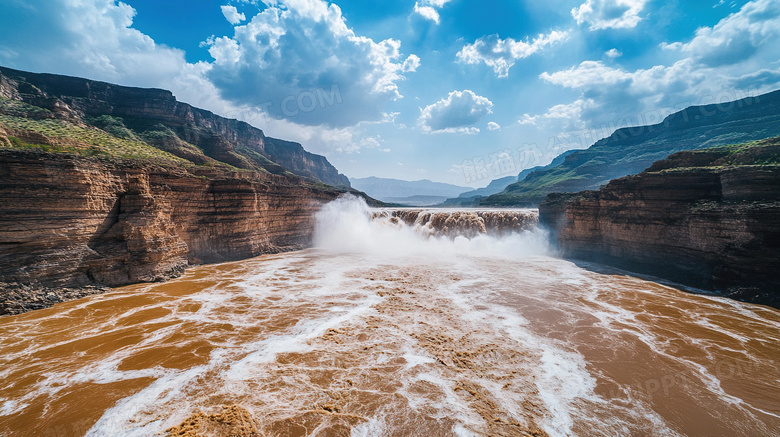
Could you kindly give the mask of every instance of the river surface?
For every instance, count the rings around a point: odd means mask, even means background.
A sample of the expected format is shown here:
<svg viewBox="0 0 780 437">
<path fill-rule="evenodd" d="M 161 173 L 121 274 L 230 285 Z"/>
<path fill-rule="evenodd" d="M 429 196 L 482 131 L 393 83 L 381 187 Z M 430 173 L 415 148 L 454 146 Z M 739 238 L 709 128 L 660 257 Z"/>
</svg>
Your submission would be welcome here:
<svg viewBox="0 0 780 437">
<path fill-rule="evenodd" d="M 500 236 L 482 235 L 472 238 L 431 235 L 350 199 L 328 205 L 319 216 L 316 249 L 190 269 L 182 278 L 165 283 L 136 285 L 21 315 L 0 318 L 0 436 L 152 436 L 157 435 L 258 436 L 780 436 L 780 310 L 695 294 L 618 271 L 557 259 L 542 231 L 531 229 Z"/>
</svg>

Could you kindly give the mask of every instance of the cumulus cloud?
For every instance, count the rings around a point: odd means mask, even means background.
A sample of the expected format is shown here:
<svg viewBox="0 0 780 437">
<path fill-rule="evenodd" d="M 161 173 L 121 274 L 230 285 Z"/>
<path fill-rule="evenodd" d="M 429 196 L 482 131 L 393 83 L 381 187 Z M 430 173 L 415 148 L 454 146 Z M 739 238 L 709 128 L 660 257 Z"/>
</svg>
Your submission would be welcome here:
<svg viewBox="0 0 780 437">
<path fill-rule="evenodd" d="M 426 19 L 434 22 L 439 25 L 440 21 L 440 16 L 438 10 L 451 0 L 423 0 L 415 3 L 414 8 L 414 13 L 415 13 Z"/>
<path fill-rule="evenodd" d="M 187 67 L 183 51 L 156 44 L 150 37 L 131 27 L 136 10 L 126 4 L 112 0 L 79 1 L 75 0 L 34 0 L 22 2 L 0 2 L 0 17 L 14 17 L 4 21 L 0 29 L 0 64 L 33 71 L 50 72 L 88 77 L 128 85 L 169 84 L 171 78 L 178 77 Z"/>
<path fill-rule="evenodd" d="M 629 80 L 633 75 L 620 69 L 609 67 L 598 61 L 584 61 L 578 66 L 572 67 L 567 70 L 558 71 L 551 74 L 546 72 L 542 73 L 540 77 L 547 82 L 571 88 L 580 88 L 585 86 L 602 85 L 608 85 L 613 86 Z"/>
<path fill-rule="evenodd" d="M 620 57 L 624 54 L 618 50 L 614 48 L 609 50 L 604 55 L 608 57 L 608 58 L 613 59 Z"/>
<path fill-rule="evenodd" d="M 517 60 L 529 57 L 545 48 L 568 38 L 568 32 L 562 31 L 553 31 L 548 34 L 541 34 L 532 40 L 518 41 L 511 38 L 502 39 L 497 35 L 484 36 L 478 39 L 472 44 L 467 44 L 456 55 L 459 61 L 470 65 L 484 63 L 493 69 L 498 77 L 507 77 L 511 68 Z"/>
<path fill-rule="evenodd" d="M 758 0 L 746 4 L 738 13 L 732 14 L 722 20 L 713 27 L 703 27 L 698 29 L 694 38 L 689 42 L 676 47 L 682 52 L 705 66 L 716 67 L 735 64 L 747 60 L 764 48 L 771 47 L 772 57 L 777 61 L 777 53 L 775 49 L 780 38 L 780 2 L 773 0 Z"/>
<path fill-rule="evenodd" d="M 421 6 L 417 1 L 414 6 L 414 12 L 418 14 L 424 18 L 439 24 L 440 18 L 438 11 L 434 8 L 430 6 Z"/>
<path fill-rule="evenodd" d="M 488 128 L 488 130 L 493 131 L 500 130 L 501 128 L 501 127 L 498 123 L 494 122 L 490 121 L 487 126 Z"/>
<path fill-rule="evenodd" d="M 419 57 L 413 54 L 405 60 L 402 66 L 401 71 L 405 73 L 411 72 L 415 72 L 420 65 L 421 65 L 421 61 Z"/>
<path fill-rule="evenodd" d="M 246 20 L 246 16 L 242 13 L 238 13 L 236 6 L 226 5 L 221 6 L 221 10 L 224 16 L 230 24 L 236 25 Z"/>
<path fill-rule="evenodd" d="M 431 133 L 447 132 L 454 133 L 476 134 L 480 130 L 473 125 L 492 112 L 493 103 L 487 98 L 480 96 L 469 90 L 450 92 L 448 97 L 421 109 L 420 124 L 424 132 Z"/>
<path fill-rule="evenodd" d="M 397 83 L 404 78 L 403 73 L 413 72 L 420 64 L 419 57 L 412 55 L 404 59 L 400 54 L 400 41 L 389 39 L 377 42 L 369 38 L 357 35 L 347 26 L 339 6 L 320 0 L 274 1 L 244 25 L 235 27 L 234 36 L 216 38 L 209 41 L 209 52 L 214 59 L 208 77 L 220 90 L 223 97 L 235 103 L 262 106 L 276 117 L 288 118 L 297 124 L 342 127 L 352 125 L 361 121 L 380 119 L 385 103 L 401 97 Z"/>
<path fill-rule="evenodd" d="M 183 51 L 155 43 L 153 39 L 132 27 L 135 10 L 126 4 L 112 0 L 31 0 L 23 2 L 0 2 L 0 17 L 16 17 L 0 25 L 0 65 L 24 70 L 72 75 L 131 86 L 154 87 L 171 90 L 178 99 L 227 117 L 241 120 L 265 130 L 269 135 L 300 142 L 313 153 L 349 152 L 377 146 L 363 127 L 373 124 L 363 120 L 372 120 L 376 123 L 393 123 L 393 116 L 381 113 L 380 105 L 399 96 L 396 82 L 403 79 L 402 73 L 412 72 L 421 65 L 419 58 L 413 55 L 405 58 L 398 56 L 399 44 L 392 40 L 375 43 L 369 39 L 354 35 L 334 8 L 322 7 L 323 2 L 299 0 L 283 8 L 299 15 L 305 25 L 302 31 L 317 39 L 321 34 L 329 35 L 334 47 L 321 53 L 325 58 L 309 67 L 307 60 L 317 59 L 318 46 L 303 44 L 295 54 L 289 50 L 290 41 L 284 41 L 286 26 L 296 25 L 282 18 L 253 34 L 265 39 L 255 43 L 274 42 L 278 45 L 270 48 L 266 58 L 254 59 L 254 69 L 245 65 L 249 60 L 240 38 L 211 38 L 208 45 L 217 55 L 214 62 L 187 63 Z M 237 99 L 223 88 L 231 83 L 241 86 L 241 81 L 263 81 L 265 62 L 277 62 L 280 55 L 282 61 L 296 64 L 265 70 L 275 79 L 272 83 L 248 89 L 255 91 L 278 85 L 284 90 L 279 93 L 295 98 L 288 106 L 299 111 L 301 116 L 278 119 L 263 112 L 264 107 L 256 102 L 268 102 L 272 97 L 257 95 Z M 312 96 L 318 100 L 316 111 L 320 111 L 320 100 L 333 112 L 321 116 L 321 125 L 297 104 L 310 105 Z M 338 118 L 342 109 L 349 113 L 354 125 L 344 126 L 330 121 Z M 348 80 L 338 80 L 344 67 L 354 69 Z M 245 67 L 232 70 L 226 67 L 232 64 Z M 328 84 L 321 89 L 313 88 L 319 83 Z M 340 60 L 342 51 L 349 55 Z"/>
<path fill-rule="evenodd" d="M 744 5 L 741 10 L 725 18 L 713 27 L 701 27 L 690 41 L 662 44 L 661 49 L 679 52 L 680 58 L 669 65 L 657 65 L 647 69 L 628 70 L 618 66 L 610 66 L 598 61 L 585 61 L 571 68 L 550 73 L 546 71 L 539 76 L 545 82 L 580 91 L 580 97 L 574 101 L 553 106 L 544 113 L 532 116 L 526 114 L 519 122 L 523 124 L 534 124 L 558 122 L 567 124 L 564 128 L 590 127 L 638 116 L 632 124 L 643 124 L 649 122 L 644 115 L 656 112 L 670 113 L 692 105 L 729 101 L 775 89 L 780 85 L 780 68 L 775 67 L 780 55 L 780 5 L 771 0 L 755 0 Z M 652 120 L 658 123 L 659 114 Z"/>
<path fill-rule="evenodd" d="M 578 7 L 572 9 L 571 13 L 579 25 L 588 22 L 590 30 L 613 29 L 621 29 L 634 28 L 641 20 L 640 14 L 648 0 L 588 0 Z"/>
</svg>

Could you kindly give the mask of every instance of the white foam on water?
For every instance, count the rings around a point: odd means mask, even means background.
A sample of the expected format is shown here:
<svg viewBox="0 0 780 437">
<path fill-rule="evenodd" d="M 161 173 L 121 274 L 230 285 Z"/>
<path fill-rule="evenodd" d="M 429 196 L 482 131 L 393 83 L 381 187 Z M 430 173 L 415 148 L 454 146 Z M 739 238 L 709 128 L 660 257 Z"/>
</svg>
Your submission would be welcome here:
<svg viewBox="0 0 780 437">
<path fill-rule="evenodd" d="M 291 334 L 273 336 L 266 340 L 250 346 L 254 351 L 242 359 L 231 364 L 229 368 L 224 374 L 226 381 L 242 381 L 250 379 L 252 375 L 261 364 L 273 362 L 279 354 L 295 352 L 299 353 L 313 350 L 308 341 L 321 336 L 328 330 L 336 327 L 369 311 L 373 305 L 380 302 L 382 298 L 367 298 L 365 302 L 361 305 L 347 310 L 331 309 L 336 315 L 319 319 L 302 321 L 293 330 Z"/>
<path fill-rule="evenodd" d="M 676 435 L 644 399 L 624 385 L 628 399 L 623 406 L 595 395 L 596 378 L 588 371 L 586 361 L 573 345 L 537 334 L 521 311 L 505 301 L 505 294 L 516 292 L 511 281 L 544 284 L 523 297 L 566 313 L 594 315 L 607 333 L 625 329 L 655 350 L 656 354 L 669 356 L 661 339 L 642 324 L 636 313 L 610 301 L 610 295 L 621 290 L 601 283 L 573 264 L 547 257 L 552 252 L 542 231 L 526 231 L 500 237 L 481 235 L 471 238 L 434 237 L 402 223 L 372 219 L 372 210 L 358 198 L 343 198 L 325 206 L 317 216 L 316 249 L 264 260 L 256 272 L 175 300 L 130 309 L 116 319 L 150 308 L 174 308 L 174 313 L 148 323 L 171 320 L 202 326 L 221 325 L 251 328 L 260 321 L 289 318 L 291 311 L 299 310 L 298 321 L 237 344 L 216 341 L 206 364 L 183 370 L 160 368 L 118 371 L 122 360 L 161 341 L 181 327 L 176 324 L 147 333 L 139 343 L 113 352 L 98 362 L 50 372 L 28 396 L 21 399 L 0 399 L 0 416 L 18 413 L 40 394 L 56 396 L 63 387 L 90 382 L 99 384 L 138 378 L 155 378 L 149 386 L 111 406 L 86 435 L 148 436 L 162 433 L 167 428 L 180 423 L 195 410 L 209 408 L 208 396 L 235 392 L 240 397 L 265 396 L 273 409 L 273 393 L 252 393 L 251 384 L 273 374 L 273 363 L 281 353 L 323 352 L 315 341 L 329 330 L 375 314 L 374 306 L 384 301 L 373 287 L 382 281 L 369 281 L 358 273 L 370 269 L 415 267 L 455 275 L 459 280 L 430 291 L 435 299 L 447 299 L 447 305 L 462 310 L 452 316 L 452 323 L 472 324 L 486 342 L 497 344 L 502 350 L 522 352 L 528 356 L 528 372 L 547 413 L 537 424 L 552 436 L 572 436 L 576 426 L 592 425 L 593 435 L 636 434 L 636 422 L 648 427 L 648 435 Z M 436 419 L 454 419 L 453 435 L 470 436 L 485 423 L 427 352 L 414 347 L 414 339 L 397 355 L 391 349 L 371 356 L 371 366 L 403 356 L 398 394 L 407 400 L 409 407 Z M 521 399 L 497 382 L 477 375 L 471 380 L 488 392 L 503 412 L 523 422 Z M 379 436 L 406 432 L 391 427 L 397 411 L 384 410 L 352 428 L 351 436 Z M 699 377 L 703 386 L 734 406 L 752 408 L 724 391 L 719 380 L 706 367 L 684 360 L 679 361 Z M 728 301 L 736 313 L 761 325 L 768 322 L 754 308 Z M 582 295 L 558 301 L 557 284 L 582 291 Z M 424 396 L 412 390 L 414 384 L 423 381 L 435 387 L 435 396 Z M 83 327 L 84 336 L 113 332 L 105 326 Z M 32 345 L 14 357 L 70 342 L 66 340 L 56 344 Z M 175 311 L 178 304 L 201 303 L 197 312 Z M 704 315 L 698 325 L 711 329 L 719 328 Z M 596 417 L 587 410 L 593 405 L 606 412 L 605 417 Z M 407 335 L 403 329 L 384 327 L 390 336 Z M 425 313 L 409 313 L 412 323 L 423 322 Z M 501 368 L 500 357 L 480 356 L 485 360 Z M 727 333 L 739 345 L 746 340 L 740 333 Z M 126 293 L 105 297 L 105 301 L 125 297 Z M 723 301 L 710 297 L 713 309 Z M 87 302 L 74 308 L 82 310 L 90 306 Z M 485 261 L 499 259 L 495 266 Z M 623 419 L 635 419 L 630 426 Z"/>
<path fill-rule="evenodd" d="M 384 417 L 380 416 L 381 417 L 374 417 L 353 427 L 350 433 L 350 437 L 379 437 L 388 435 L 388 429 Z"/>
<path fill-rule="evenodd" d="M 17 400 L 7 400 L 3 401 L 0 399 L 0 416 L 6 416 L 18 413 L 28 406 L 29 404 L 24 403 Z"/>
<path fill-rule="evenodd" d="M 122 399 L 113 407 L 108 409 L 88 432 L 85 437 L 119 436 L 128 437 L 143 437 L 151 435 L 155 435 L 170 426 L 180 422 L 191 413 L 186 408 L 168 412 L 164 419 L 157 415 L 159 406 L 165 405 L 175 399 L 179 400 L 187 398 L 187 390 L 191 383 L 205 373 L 209 365 L 193 367 L 184 371 L 168 371 L 147 387 L 134 395 Z M 139 424 L 139 416 L 150 416 L 150 422 Z"/>
<path fill-rule="evenodd" d="M 419 365 L 434 363 L 436 361 L 428 356 L 419 355 L 412 352 L 406 352 L 403 356 L 407 364 L 404 366 L 407 370 Z"/>
<path fill-rule="evenodd" d="M 536 385 L 541 398 L 550 414 L 541 425 L 550 435 L 571 435 L 573 420 L 570 414 L 576 401 L 582 398 L 594 398 L 595 379 L 586 371 L 584 358 L 576 352 L 563 349 L 557 342 L 537 336 L 526 328 L 529 322 L 513 309 L 502 305 L 490 303 L 491 287 L 479 287 L 480 283 L 491 284 L 490 279 L 483 277 L 483 272 L 473 272 L 478 277 L 460 281 L 446 293 L 458 307 L 463 309 L 463 318 L 472 322 L 492 326 L 497 337 L 512 340 L 518 346 L 517 350 L 532 351 L 540 356 L 540 362 L 532 366 L 537 376 Z M 513 399 L 507 399 L 500 390 L 492 390 L 494 396 L 502 400 L 507 407 L 515 403 Z M 466 270 L 466 262 L 459 265 L 461 271 Z M 472 289 L 478 289 L 481 293 L 475 294 Z"/>
<path fill-rule="evenodd" d="M 391 262 L 411 262 L 413 256 L 423 256 L 426 262 L 456 262 L 451 271 L 468 276 L 451 289 L 442 293 L 464 311 L 459 316 L 468 322 L 492 326 L 498 337 L 507 336 L 520 345 L 520 349 L 536 351 L 542 359 L 538 371 L 537 387 L 550 415 L 542 425 L 552 435 L 570 435 L 573 422 L 570 414 L 573 402 L 580 398 L 594 396 L 595 380 L 586 370 L 583 357 L 573 351 L 564 350 L 556 344 L 533 334 L 523 327 L 529 322 L 511 308 L 487 303 L 491 295 L 498 294 L 496 286 L 468 261 L 458 262 L 466 257 L 478 257 L 519 259 L 552 253 L 546 234 L 540 229 L 498 237 L 482 235 L 470 239 L 462 238 L 433 237 L 404 224 L 372 219 L 372 211 L 361 198 L 345 197 L 326 205 L 319 214 L 315 242 L 319 249 L 333 253 L 363 253 L 387 258 Z M 495 386 L 491 393 L 504 404 L 507 410 L 520 412 L 522 408 L 513 408 L 514 399 L 507 399 Z M 482 386 L 490 386 L 486 381 L 482 381 Z M 480 290 L 476 294 L 471 290 Z"/>
<path fill-rule="evenodd" d="M 460 236 L 453 238 L 432 236 L 428 233 L 402 223 L 394 223 L 384 219 L 372 219 L 372 210 L 362 198 L 348 195 L 327 204 L 316 215 L 317 222 L 314 241 L 317 248 L 330 253 L 339 254 L 366 254 L 379 255 L 389 258 L 407 258 L 414 255 L 433 256 L 437 259 L 448 258 L 458 255 L 475 255 L 513 257 L 552 253 L 546 232 L 538 228 L 531 230 L 499 237 L 487 235 L 479 235 L 471 239 Z"/>
<path fill-rule="evenodd" d="M 462 426 L 463 425 L 455 425 L 452 430 L 454 434 L 458 437 L 474 437 L 478 435 Z"/>
<path fill-rule="evenodd" d="M 224 344 L 212 350 L 208 364 L 181 371 L 169 370 L 135 372 L 134 376 L 157 377 L 156 381 L 141 391 L 120 401 L 116 406 L 106 411 L 88 435 L 111 435 L 138 436 L 159 433 L 185 419 L 194 409 L 203 408 L 197 398 L 191 401 L 187 398 L 207 385 L 229 389 L 235 395 L 246 391 L 246 383 L 256 379 L 279 354 L 311 351 L 309 341 L 322 336 L 327 330 L 359 317 L 384 299 L 373 293 L 359 292 L 347 286 L 353 279 L 345 277 L 348 267 L 327 259 L 319 259 L 317 264 L 307 267 L 308 280 L 299 278 L 295 286 L 288 287 L 283 284 L 269 285 L 275 275 L 307 259 L 304 255 L 265 261 L 262 270 L 233 283 L 229 292 L 215 286 L 196 294 L 184 297 L 181 301 L 198 302 L 204 305 L 196 312 L 182 315 L 182 320 L 192 320 L 207 324 L 227 324 L 252 327 L 254 317 L 230 312 L 232 298 L 242 294 L 262 301 L 271 295 L 279 298 L 268 305 L 257 308 L 274 317 L 286 318 L 301 305 L 307 305 L 315 309 L 310 317 L 299 320 L 295 325 L 257 341 L 241 344 Z M 161 404 L 173 409 L 170 415 L 162 417 L 153 414 Z M 142 417 L 148 417 L 148 423 L 143 423 Z"/>
</svg>

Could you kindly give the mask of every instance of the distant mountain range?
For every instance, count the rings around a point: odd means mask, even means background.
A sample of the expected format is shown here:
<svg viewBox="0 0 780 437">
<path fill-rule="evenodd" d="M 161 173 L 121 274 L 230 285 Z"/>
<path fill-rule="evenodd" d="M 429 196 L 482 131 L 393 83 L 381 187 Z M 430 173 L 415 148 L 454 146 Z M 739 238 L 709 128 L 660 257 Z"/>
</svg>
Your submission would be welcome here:
<svg viewBox="0 0 780 437">
<path fill-rule="evenodd" d="M 486 187 L 466 192 L 461 194 L 456 198 L 447 199 L 441 204 L 444 206 L 478 206 L 482 198 L 495 194 L 500 193 L 510 185 L 517 182 L 522 181 L 530 174 L 538 170 L 545 170 L 556 166 L 562 163 L 567 156 L 578 150 L 569 150 L 556 157 L 550 164 L 543 166 L 538 166 L 521 171 L 517 176 L 511 176 L 494 180 Z"/>
<path fill-rule="evenodd" d="M 533 171 L 520 181 L 507 186 L 504 191 L 480 200 L 482 206 L 524 206 L 537 205 L 547 194 L 555 192 L 575 192 L 585 190 L 595 190 L 613 179 L 641 172 L 657 161 L 664 159 L 673 153 L 715 146 L 747 142 L 780 135 L 780 90 L 771 93 L 720 104 L 690 107 L 669 116 L 660 124 L 619 129 L 610 136 L 597 142 L 588 149 L 571 153 L 558 165 Z"/>
<path fill-rule="evenodd" d="M 429 180 L 407 181 L 387 178 L 370 177 L 366 178 L 351 178 L 350 181 L 353 188 L 364 192 L 374 198 L 385 202 L 409 204 L 415 206 L 427 206 L 442 202 L 448 198 L 455 197 L 462 193 L 472 190 L 472 188 L 431 181 Z"/>
</svg>

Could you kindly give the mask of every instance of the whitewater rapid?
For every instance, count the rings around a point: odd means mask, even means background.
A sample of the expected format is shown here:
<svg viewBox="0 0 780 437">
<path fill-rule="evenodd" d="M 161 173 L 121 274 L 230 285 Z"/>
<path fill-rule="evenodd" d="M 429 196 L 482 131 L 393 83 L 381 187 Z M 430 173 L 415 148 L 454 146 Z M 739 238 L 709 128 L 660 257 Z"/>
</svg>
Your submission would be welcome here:
<svg viewBox="0 0 780 437">
<path fill-rule="evenodd" d="M 39 311 L 0 319 L 0 436 L 31 435 L 146 436 L 200 430 L 201 435 L 416 436 L 773 435 L 780 427 L 780 372 L 780 310 L 701 295 L 599 267 L 557 259 L 544 231 L 522 221 L 534 211 L 515 211 L 489 220 L 520 227 L 509 232 L 479 228 L 479 214 L 452 219 L 445 234 L 426 211 L 402 212 L 371 209 L 354 197 L 327 204 L 318 215 L 314 249 L 192 269 L 181 278 L 167 283 L 136 285 Z"/>
</svg>

